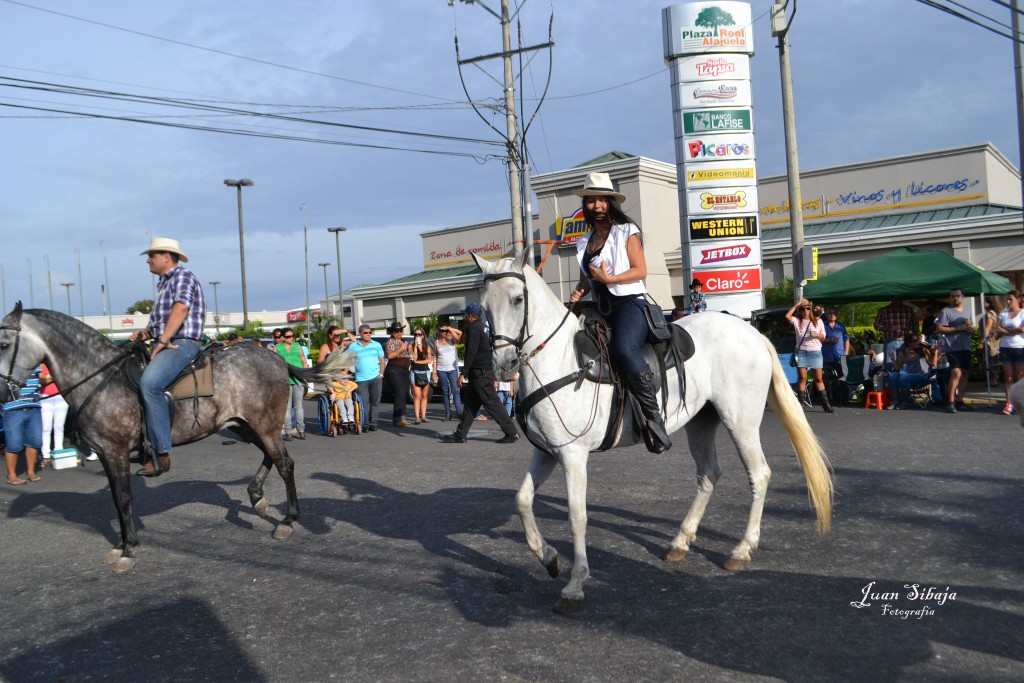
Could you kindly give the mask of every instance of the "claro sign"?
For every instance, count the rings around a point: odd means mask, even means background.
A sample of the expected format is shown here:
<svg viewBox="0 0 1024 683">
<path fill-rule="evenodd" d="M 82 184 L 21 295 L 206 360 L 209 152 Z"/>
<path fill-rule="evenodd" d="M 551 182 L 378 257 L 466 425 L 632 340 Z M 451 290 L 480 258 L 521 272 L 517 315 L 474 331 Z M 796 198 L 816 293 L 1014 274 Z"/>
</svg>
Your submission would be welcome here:
<svg viewBox="0 0 1024 683">
<path fill-rule="evenodd" d="M 703 292 L 708 293 L 729 293 L 761 290 L 761 272 L 759 267 L 752 268 L 738 268 L 722 270 L 701 271 L 695 272 L 694 276 L 703 283 Z"/>
</svg>

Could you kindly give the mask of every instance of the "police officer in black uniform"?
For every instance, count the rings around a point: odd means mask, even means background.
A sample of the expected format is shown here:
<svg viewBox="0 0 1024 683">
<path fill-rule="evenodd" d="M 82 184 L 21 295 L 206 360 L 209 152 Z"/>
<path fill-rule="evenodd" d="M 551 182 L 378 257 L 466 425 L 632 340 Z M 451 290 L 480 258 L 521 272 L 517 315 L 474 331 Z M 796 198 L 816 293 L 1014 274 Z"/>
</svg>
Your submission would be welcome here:
<svg viewBox="0 0 1024 683">
<path fill-rule="evenodd" d="M 509 416 L 497 396 L 494 385 L 495 378 L 489 339 L 482 320 L 482 310 L 479 304 L 471 303 L 461 313 L 466 316 L 469 325 L 464 335 L 465 350 L 463 368 L 460 378 L 460 385 L 468 381 L 468 390 L 464 395 L 464 408 L 461 420 L 454 433 L 441 437 L 444 441 L 452 443 L 464 443 L 477 410 L 482 408 L 501 428 L 505 436 L 496 443 L 504 444 L 515 443 L 519 437 L 515 423 Z"/>
</svg>

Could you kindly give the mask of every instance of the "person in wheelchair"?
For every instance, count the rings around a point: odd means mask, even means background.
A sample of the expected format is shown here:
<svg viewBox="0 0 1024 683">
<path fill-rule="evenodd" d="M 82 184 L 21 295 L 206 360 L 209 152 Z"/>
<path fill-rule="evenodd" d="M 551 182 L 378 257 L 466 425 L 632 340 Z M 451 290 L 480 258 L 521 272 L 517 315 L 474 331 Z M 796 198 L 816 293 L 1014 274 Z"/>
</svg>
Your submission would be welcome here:
<svg viewBox="0 0 1024 683">
<path fill-rule="evenodd" d="M 938 361 L 939 350 L 924 343 L 919 335 L 907 334 L 904 338 L 904 344 L 897 354 L 893 366 L 893 372 L 888 376 L 891 395 L 891 408 L 898 410 L 912 406 L 911 392 L 923 386 L 931 384 L 935 374 L 934 368 Z"/>
<path fill-rule="evenodd" d="M 328 385 L 328 401 L 338 407 L 338 432 L 343 432 L 356 433 L 355 410 L 352 396 L 359 386 L 347 376 L 333 381 Z"/>
</svg>

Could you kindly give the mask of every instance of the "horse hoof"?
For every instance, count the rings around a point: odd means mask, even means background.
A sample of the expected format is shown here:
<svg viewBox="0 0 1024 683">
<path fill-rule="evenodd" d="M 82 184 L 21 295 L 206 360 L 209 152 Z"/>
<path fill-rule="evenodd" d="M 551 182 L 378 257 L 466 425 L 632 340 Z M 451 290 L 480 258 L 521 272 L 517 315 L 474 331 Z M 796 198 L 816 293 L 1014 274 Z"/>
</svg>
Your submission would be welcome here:
<svg viewBox="0 0 1024 683">
<path fill-rule="evenodd" d="M 115 570 L 118 573 L 124 573 L 133 570 L 137 560 L 137 558 L 131 557 L 120 557 L 116 563 Z"/>
<path fill-rule="evenodd" d="M 121 558 L 122 554 L 122 550 L 119 548 L 112 548 L 107 554 L 104 558 L 103 563 L 107 565 L 114 564 Z"/>
<path fill-rule="evenodd" d="M 276 540 L 284 540 L 290 537 L 294 529 L 288 525 L 282 524 L 277 526 L 272 535 L 272 538 Z"/>
<path fill-rule="evenodd" d="M 549 562 L 544 565 L 548 573 L 551 578 L 557 578 L 560 572 L 561 568 L 560 557 L 556 554 L 554 558 Z"/>
<path fill-rule="evenodd" d="M 268 504 L 265 498 L 261 498 L 259 501 L 254 504 L 254 509 L 257 514 L 260 518 L 265 518 L 268 507 Z"/>
<path fill-rule="evenodd" d="M 565 597 L 560 597 L 553 607 L 553 611 L 556 613 L 565 615 L 574 613 L 578 611 L 582 608 L 583 604 L 582 600 L 563 598 Z"/>
<path fill-rule="evenodd" d="M 672 548 L 666 554 L 663 559 L 664 562 L 671 563 L 682 561 L 688 553 L 688 549 Z"/>
<path fill-rule="evenodd" d="M 728 571 L 735 572 L 742 571 L 747 565 L 749 561 L 730 557 L 724 564 L 723 568 Z"/>
</svg>

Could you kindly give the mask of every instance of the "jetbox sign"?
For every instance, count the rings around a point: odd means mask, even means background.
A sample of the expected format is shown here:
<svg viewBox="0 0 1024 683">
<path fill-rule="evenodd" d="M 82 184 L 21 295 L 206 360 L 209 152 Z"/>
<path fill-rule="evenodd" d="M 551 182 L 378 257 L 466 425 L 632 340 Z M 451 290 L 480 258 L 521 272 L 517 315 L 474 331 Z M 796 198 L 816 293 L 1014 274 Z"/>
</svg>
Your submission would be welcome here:
<svg viewBox="0 0 1024 683">
<path fill-rule="evenodd" d="M 710 52 L 753 53 L 753 34 L 750 5 L 743 2 L 697 2 L 668 7 L 663 10 L 664 25 L 673 27 L 672 35 L 666 35 L 666 54 L 670 57 L 692 54 L 705 54 Z"/>
<path fill-rule="evenodd" d="M 726 241 L 704 242 L 689 245 L 691 262 L 694 268 L 713 267 L 726 267 L 756 266 L 761 264 L 761 257 L 760 244 L 758 240 L 748 240 L 746 241 Z"/>
<path fill-rule="evenodd" d="M 582 207 L 572 214 L 565 217 L 556 218 L 555 227 L 556 236 L 560 242 L 560 247 L 564 247 L 575 246 L 576 242 L 589 232 L 589 228 L 585 220 Z"/>
<path fill-rule="evenodd" d="M 751 268 L 735 268 L 694 272 L 694 276 L 703 282 L 703 292 L 710 294 L 714 294 L 761 290 L 761 272 L 759 267 Z"/>
</svg>

